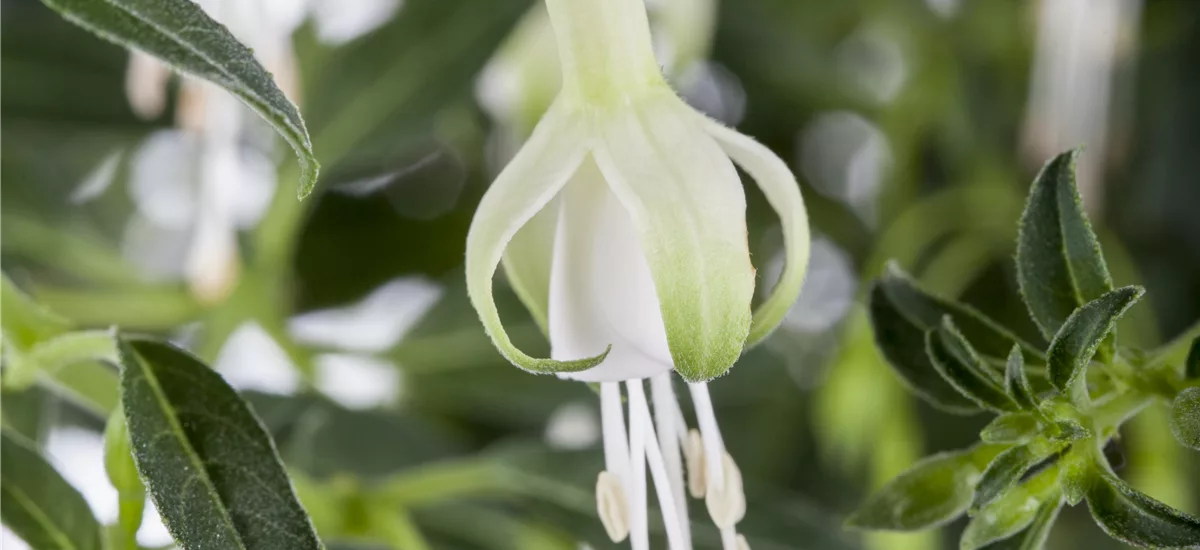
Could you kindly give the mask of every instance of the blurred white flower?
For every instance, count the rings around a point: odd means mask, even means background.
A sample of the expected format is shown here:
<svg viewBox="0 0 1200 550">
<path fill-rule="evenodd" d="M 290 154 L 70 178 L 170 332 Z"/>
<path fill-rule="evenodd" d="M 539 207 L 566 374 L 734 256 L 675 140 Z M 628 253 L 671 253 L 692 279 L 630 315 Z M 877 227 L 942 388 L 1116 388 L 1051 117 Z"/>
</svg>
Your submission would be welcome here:
<svg viewBox="0 0 1200 550">
<path fill-rule="evenodd" d="M 321 354 L 316 359 L 316 386 L 321 392 L 340 404 L 351 409 L 367 409 L 397 404 L 402 395 L 402 380 L 400 369 L 392 362 L 365 355 L 345 354 Z"/>
<path fill-rule="evenodd" d="M 289 331 L 299 343 L 365 353 L 379 353 L 389 349 L 399 342 L 442 297 L 444 289 L 436 283 L 421 277 L 407 277 L 393 280 L 381 286 L 355 304 L 343 307 L 314 311 L 295 316 L 289 322 Z"/>
<path fill-rule="evenodd" d="M 294 393 L 298 388 L 300 381 L 296 368 L 285 352 L 273 338 L 256 322 L 251 321 L 243 324 L 229 336 L 213 364 L 213 368 L 220 373 L 229 384 L 239 390 L 254 390 L 269 393 L 286 395 Z"/>
<path fill-rule="evenodd" d="M 820 114 L 802 130 L 798 140 L 798 155 L 800 169 L 814 188 L 824 195 L 847 204 L 865 223 L 875 224 L 878 193 L 892 165 L 892 153 L 886 137 L 875 125 L 856 113 L 844 110 Z"/>
<path fill-rule="evenodd" d="M 546 443 L 553 448 L 567 450 L 578 450 L 587 448 L 595 444 L 600 439 L 600 426 L 599 419 L 593 406 L 589 403 L 573 402 L 562 405 L 553 412 L 547 422 L 545 437 Z"/>
</svg>

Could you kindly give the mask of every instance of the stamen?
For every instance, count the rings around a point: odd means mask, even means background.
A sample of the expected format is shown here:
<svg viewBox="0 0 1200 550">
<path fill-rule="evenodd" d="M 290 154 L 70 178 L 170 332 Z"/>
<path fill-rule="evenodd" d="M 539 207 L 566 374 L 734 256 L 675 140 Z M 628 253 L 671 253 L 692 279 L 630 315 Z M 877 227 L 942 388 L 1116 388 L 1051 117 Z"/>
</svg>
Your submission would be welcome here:
<svg viewBox="0 0 1200 550">
<path fill-rule="evenodd" d="M 723 550 L 738 550 L 738 541 L 739 537 L 735 529 L 731 527 L 732 528 L 724 528 L 720 529 L 720 534 Z"/>
<path fill-rule="evenodd" d="M 694 498 L 704 498 L 706 490 L 706 483 L 705 460 L 702 437 L 697 430 L 692 429 L 687 431 L 687 437 L 683 446 L 686 464 L 688 487 L 690 495 Z"/>
<path fill-rule="evenodd" d="M 678 408 L 678 403 L 672 384 L 670 372 L 657 375 L 651 379 L 651 389 L 659 442 L 672 496 L 675 503 L 676 513 L 683 537 L 682 548 L 691 548 L 690 524 L 685 495 L 683 466 L 680 451 L 680 443 L 684 428 Z"/>
<path fill-rule="evenodd" d="M 628 383 L 631 415 L 635 414 L 647 420 L 645 424 L 644 438 L 647 460 L 663 517 L 669 547 L 673 550 L 690 550 L 691 546 L 685 537 L 687 522 L 679 522 L 680 516 L 678 511 L 684 501 L 675 497 L 672 481 L 668 474 L 662 452 L 655 434 L 655 429 L 650 420 L 650 412 L 647 405 L 641 381 Z M 679 490 L 683 491 L 680 483 Z"/>
<path fill-rule="evenodd" d="M 602 432 L 606 470 L 616 476 L 627 493 L 629 492 L 629 451 L 624 414 L 622 408 L 620 388 L 620 382 L 603 382 L 601 386 L 601 398 Z"/>
<path fill-rule="evenodd" d="M 723 487 L 725 483 L 722 465 L 722 457 L 725 453 L 723 443 L 707 387 L 707 383 L 689 383 L 689 389 L 691 393 L 703 442 L 707 474 L 706 484 L 708 491 Z"/>
<path fill-rule="evenodd" d="M 646 453 L 646 428 L 649 421 L 648 415 L 642 415 L 635 409 L 632 396 L 635 391 L 642 393 L 641 380 L 627 380 L 626 385 L 630 398 L 629 408 L 630 430 L 630 446 L 631 450 L 629 463 L 631 467 L 629 479 L 631 505 L 630 525 L 632 550 L 649 550 L 649 540 L 646 497 L 645 457 Z"/>
<path fill-rule="evenodd" d="M 737 535 L 735 546 L 736 550 L 750 550 L 750 547 L 746 538 L 742 535 Z"/>
<path fill-rule="evenodd" d="M 628 504 L 621 482 L 615 475 L 608 471 L 601 471 L 597 479 L 596 490 L 597 507 L 601 521 L 608 535 L 613 542 L 621 542 L 629 535 L 629 519 Z"/>
<path fill-rule="evenodd" d="M 725 452 L 722 463 L 725 479 L 724 487 L 717 488 L 709 485 L 705 501 L 708 511 L 715 524 L 723 530 L 732 530 L 740 520 L 744 518 L 746 510 L 746 504 L 740 471 L 729 454 Z"/>
</svg>

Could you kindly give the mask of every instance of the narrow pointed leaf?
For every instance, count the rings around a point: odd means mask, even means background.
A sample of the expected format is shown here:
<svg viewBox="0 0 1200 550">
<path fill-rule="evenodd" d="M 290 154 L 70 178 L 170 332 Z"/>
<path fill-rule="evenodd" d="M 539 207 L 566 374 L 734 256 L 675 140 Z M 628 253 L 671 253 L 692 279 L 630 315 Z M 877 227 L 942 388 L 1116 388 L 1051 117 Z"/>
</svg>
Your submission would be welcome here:
<svg viewBox="0 0 1200 550">
<path fill-rule="evenodd" d="M 1200 452 L 1200 387 L 1191 387 L 1180 392 L 1175 398 L 1171 411 L 1171 429 L 1176 439 L 1183 445 Z"/>
<path fill-rule="evenodd" d="M 300 199 L 310 193 L 318 177 L 319 169 L 304 122 L 298 110 L 276 85 L 270 73 L 257 62 L 252 51 L 240 43 L 223 25 L 207 16 L 200 6 L 188 0 L 42 0 L 46 5 L 59 12 L 64 18 L 106 39 L 124 46 L 141 50 L 181 71 L 217 84 L 243 101 L 273 127 L 295 151 L 301 168 L 301 179 L 298 191 Z"/>
<path fill-rule="evenodd" d="M 868 498 L 846 521 L 847 526 L 861 529 L 907 531 L 920 530 L 940 525 L 950 521 L 962 514 L 970 504 L 974 488 L 982 467 L 999 449 L 994 446 L 981 446 L 968 450 L 934 455 L 926 458 L 892 480 Z"/>
<path fill-rule="evenodd" d="M 976 550 L 994 542 L 1011 537 L 1030 526 L 1037 516 L 1040 509 L 1040 501 L 1030 496 L 1027 491 L 1015 489 L 1008 494 L 994 502 L 985 509 L 974 515 L 964 531 L 960 541 L 960 550 Z"/>
<path fill-rule="evenodd" d="M 984 546 L 984 550 L 1042 550 L 1063 503 L 1061 499 L 1055 499 L 1041 505 L 1037 515 L 1027 528 L 1015 535 L 996 541 Z"/>
<path fill-rule="evenodd" d="M 947 412 L 958 414 L 971 414 L 981 410 L 977 404 L 964 396 L 944 379 L 933 366 L 926 350 L 925 334 L 926 330 L 912 322 L 898 310 L 887 295 L 881 282 L 877 281 L 871 289 L 868 305 L 875 341 L 884 357 L 909 390 L 936 407 Z"/>
<path fill-rule="evenodd" d="M 1023 356 L 1019 347 L 1014 345 L 1007 359 L 1005 377 L 1005 391 L 1020 408 L 1033 411 L 1037 411 L 1037 399 L 1032 389 L 1025 371 L 1025 366 Z"/>
<path fill-rule="evenodd" d="M 1110 292 L 1082 306 L 1068 317 L 1052 341 L 1047 353 L 1048 374 L 1051 384 L 1061 392 L 1075 399 L 1086 395 L 1085 378 L 1087 365 L 1091 360 L 1099 345 L 1114 327 L 1116 322 L 1145 292 L 1141 287 L 1127 286 Z"/>
<path fill-rule="evenodd" d="M 984 408 L 999 412 L 1017 410 L 1017 406 L 1006 394 L 1003 388 L 967 341 L 961 336 L 947 316 L 941 328 L 926 333 L 926 349 L 932 364 L 948 383 L 969 399 Z"/>
<path fill-rule="evenodd" d="M 189 354 L 169 344 L 146 339 L 118 336 L 121 370 L 122 403 L 137 467 L 170 533 L 185 550 L 214 549 L 322 549 L 309 518 L 298 501 L 271 437 L 249 407 L 220 376 Z"/>
<path fill-rule="evenodd" d="M 24 293 L 5 275 L 0 272 L 0 327 L 3 331 L 6 346 L 14 345 L 21 349 L 26 349 L 37 343 L 67 331 L 70 327 L 69 321 L 36 303 L 32 298 Z"/>
<path fill-rule="evenodd" d="M 1025 412 L 1000 414 L 980 432 L 981 440 L 988 443 L 1025 443 L 1039 432 L 1041 425 L 1038 419 L 1033 413 Z"/>
<path fill-rule="evenodd" d="M 1103 530 L 1112 537 L 1131 545 L 1152 548 L 1194 548 L 1200 545 L 1200 519 L 1172 508 L 1134 489 L 1122 481 L 1108 474 L 1103 474 L 1096 477 L 1086 493 L 1086 498 L 1093 517 Z"/>
<path fill-rule="evenodd" d="M 1080 150 L 1076 149 L 1059 155 L 1045 165 L 1034 181 L 1021 220 L 1017 251 L 1017 271 L 1019 284 L 1032 317 L 1047 338 L 1054 336 L 1074 310 L 1112 290 L 1113 285 L 1097 239 L 1084 213 L 1075 182 L 1075 166 Z"/>
<path fill-rule="evenodd" d="M 1063 448 L 1066 444 L 1035 441 L 1029 444 L 1017 446 L 1001 453 L 988 465 L 978 483 L 971 506 L 971 510 L 979 510 L 1003 495 L 1005 491 L 1015 484 L 1032 468 Z"/>
<path fill-rule="evenodd" d="M 930 330 L 940 326 L 944 317 L 948 315 L 966 338 L 973 344 L 980 354 L 996 358 L 1006 358 L 1013 345 L 1019 345 L 1028 358 L 1041 358 L 1041 352 L 1035 347 L 1019 338 L 999 324 L 969 306 L 937 296 L 923 289 L 894 262 L 889 262 L 885 272 L 878 280 L 885 293 L 899 311 L 923 330 Z"/>
<path fill-rule="evenodd" d="M 0 518 L 9 529 L 33 548 L 40 550 L 102 550 L 101 528 L 81 494 L 64 480 L 37 450 L 22 436 L 4 428 L 0 440 Z"/>
</svg>

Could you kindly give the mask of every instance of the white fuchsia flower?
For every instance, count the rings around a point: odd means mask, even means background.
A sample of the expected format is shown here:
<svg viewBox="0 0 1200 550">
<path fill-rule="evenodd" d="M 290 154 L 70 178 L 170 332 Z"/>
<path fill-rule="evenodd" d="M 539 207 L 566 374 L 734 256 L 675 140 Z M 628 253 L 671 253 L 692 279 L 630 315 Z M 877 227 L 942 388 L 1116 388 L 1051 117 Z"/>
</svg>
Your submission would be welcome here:
<svg viewBox="0 0 1200 550">
<path fill-rule="evenodd" d="M 597 479 L 597 501 L 601 519 L 614 542 L 629 537 L 634 549 L 648 549 L 646 466 L 650 468 L 670 545 L 675 550 L 691 548 L 684 491 L 703 498 L 728 550 L 747 546 L 735 530 L 746 509 L 739 470 L 723 444 L 705 383 L 727 371 L 746 347 L 762 340 L 779 324 L 800 292 L 809 252 L 807 217 L 796 180 L 783 162 L 763 145 L 692 110 L 666 84 L 652 50 L 646 12 L 641 0 L 546 0 L 563 74 L 561 91 L 528 140 L 483 197 L 467 238 L 468 294 L 494 344 L 508 360 L 525 370 L 600 384 L 606 470 Z M 769 297 L 752 314 L 755 274 L 748 250 L 744 192 L 734 162 L 754 178 L 782 220 L 786 257 L 783 273 Z M 494 274 L 501 261 L 515 291 L 551 340 L 551 358 L 533 358 L 515 347 L 505 330 L 492 294 Z M 701 429 L 688 431 L 671 385 L 672 369 L 687 381 Z M 655 418 L 651 417 L 642 382 L 650 378 Z M 626 383 L 629 424 L 622 409 L 621 381 Z"/>
</svg>

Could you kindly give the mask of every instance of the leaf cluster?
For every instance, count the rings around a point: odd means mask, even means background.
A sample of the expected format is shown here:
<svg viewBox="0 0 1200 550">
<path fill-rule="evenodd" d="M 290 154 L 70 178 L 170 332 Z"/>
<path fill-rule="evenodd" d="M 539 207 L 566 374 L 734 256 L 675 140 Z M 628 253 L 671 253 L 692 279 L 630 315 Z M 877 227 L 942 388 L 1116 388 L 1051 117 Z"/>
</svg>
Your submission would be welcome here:
<svg viewBox="0 0 1200 550">
<path fill-rule="evenodd" d="M 1048 344 L 1037 347 L 971 307 L 926 291 L 894 263 L 873 283 L 868 305 L 877 345 L 899 378 L 918 396 L 941 410 L 957 414 L 992 413 L 998 416 L 980 432 L 981 443 L 966 450 L 936 455 L 918 463 L 870 497 L 846 522 L 861 529 L 910 531 L 935 527 L 966 513 L 971 517 L 959 543 L 964 550 L 1009 548 L 1040 549 L 1062 505 L 1086 501 L 1096 523 L 1115 540 L 1146 548 L 1190 548 L 1200 545 L 1200 520 L 1142 494 L 1117 477 L 1101 451 L 1123 423 L 1156 398 L 1172 402 L 1172 429 L 1181 444 L 1197 450 L 1200 419 L 1200 338 L 1193 342 L 1185 365 L 1173 365 L 1119 345 L 1115 328 L 1118 319 L 1143 296 L 1144 290 L 1137 286 L 1114 287 L 1097 238 L 1083 210 L 1074 179 L 1078 149 L 1051 159 L 1035 179 L 1023 211 L 1017 245 L 1016 271 L 1024 303 Z"/>
</svg>

